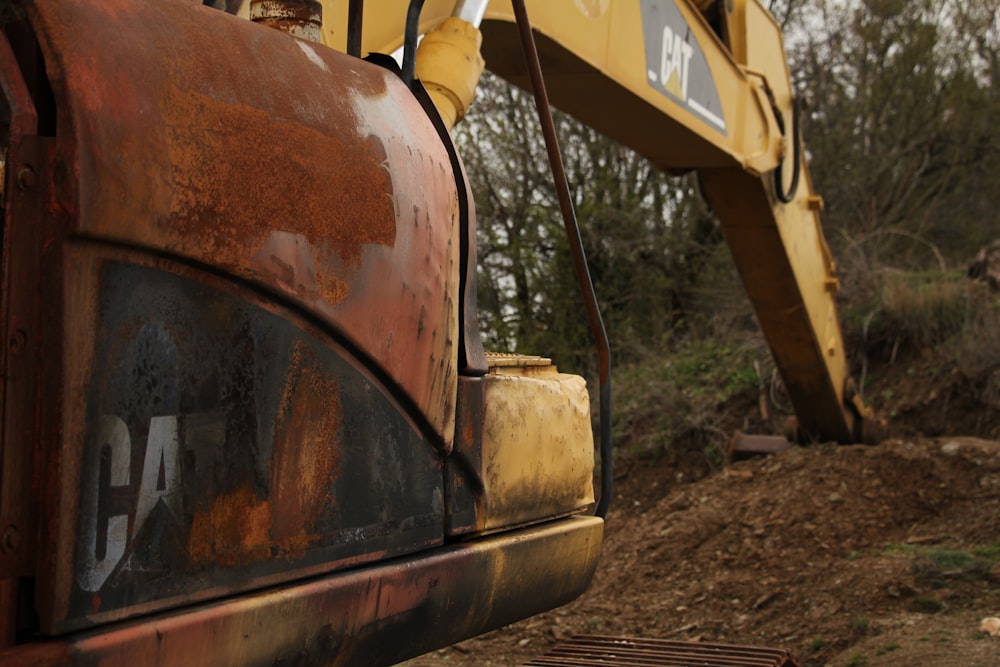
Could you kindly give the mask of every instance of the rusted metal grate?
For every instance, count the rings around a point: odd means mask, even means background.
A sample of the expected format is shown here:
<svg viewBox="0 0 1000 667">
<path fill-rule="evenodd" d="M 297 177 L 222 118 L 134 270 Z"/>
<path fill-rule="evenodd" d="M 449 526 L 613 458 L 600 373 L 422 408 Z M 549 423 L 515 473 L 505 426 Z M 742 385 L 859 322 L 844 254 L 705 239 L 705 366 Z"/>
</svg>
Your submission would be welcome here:
<svg viewBox="0 0 1000 667">
<path fill-rule="evenodd" d="M 585 635 L 575 637 L 570 641 L 557 647 L 547 654 L 526 663 L 525 667 L 751 667 L 800 667 L 799 663 L 788 651 L 767 648 L 664 640 Z"/>
</svg>

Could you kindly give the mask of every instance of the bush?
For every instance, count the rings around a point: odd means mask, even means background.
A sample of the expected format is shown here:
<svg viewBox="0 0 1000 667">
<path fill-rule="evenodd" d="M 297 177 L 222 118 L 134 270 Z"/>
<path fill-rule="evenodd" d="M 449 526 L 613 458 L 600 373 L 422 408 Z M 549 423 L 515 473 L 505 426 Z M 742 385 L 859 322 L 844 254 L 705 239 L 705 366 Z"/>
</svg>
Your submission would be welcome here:
<svg viewBox="0 0 1000 667">
<path fill-rule="evenodd" d="M 614 425 L 615 445 L 628 453 L 642 456 L 659 457 L 684 449 L 698 457 L 708 468 L 717 468 L 734 429 L 743 427 L 746 405 L 755 405 L 759 385 L 758 372 L 770 375 L 771 363 L 761 342 L 755 339 L 740 342 L 690 338 L 680 343 L 676 350 L 618 369 L 615 380 L 616 401 Z M 730 401 L 741 401 L 745 406 L 729 415 L 723 407 Z"/>
<path fill-rule="evenodd" d="M 970 286 L 963 276 L 929 272 L 916 274 L 895 273 L 886 275 L 882 288 L 882 300 L 887 316 L 887 325 L 895 335 L 912 345 L 929 347 L 937 345 L 951 338 L 962 331 L 974 309 L 969 298 Z"/>
<path fill-rule="evenodd" d="M 873 289 L 843 304 L 843 326 L 849 349 L 870 359 L 892 362 L 902 353 L 934 348 L 942 350 L 949 362 L 963 370 L 977 372 L 1000 365 L 1000 302 L 984 285 L 970 282 L 963 272 L 943 272 L 939 271 L 909 272 L 886 270 L 880 273 Z"/>
</svg>

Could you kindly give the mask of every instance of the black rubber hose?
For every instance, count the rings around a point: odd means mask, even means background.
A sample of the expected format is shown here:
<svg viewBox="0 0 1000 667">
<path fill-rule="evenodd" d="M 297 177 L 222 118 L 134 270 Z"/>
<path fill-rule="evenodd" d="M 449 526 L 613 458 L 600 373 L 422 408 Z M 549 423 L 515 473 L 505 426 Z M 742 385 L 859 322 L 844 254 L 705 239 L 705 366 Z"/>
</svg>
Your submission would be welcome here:
<svg viewBox="0 0 1000 667">
<path fill-rule="evenodd" d="M 800 106 L 797 99 L 793 102 L 792 121 L 792 126 L 787 134 L 791 136 L 793 144 L 793 166 L 792 179 L 786 194 L 783 187 L 783 170 L 784 160 L 781 161 L 774 171 L 774 187 L 777 198 L 782 203 L 787 204 L 793 201 L 797 189 L 801 171 L 801 158 L 800 115 Z"/>
<path fill-rule="evenodd" d="M 404 38 L 404 52 L 402 64 L 402 78 L 408 87 L 412 86 L 415 74 L 415 59 L 419 33 L 419 20 L 424 0 L 410 0 L 406 18 Z"/>
<path fill-rule="evenodd" d="M 361 57 L 361 51 L 363 27 L 364 4 L 364 0 L 350 0 L 349 4 L 348 17 L 347 53 L 355 57 Z"/>
</svg>

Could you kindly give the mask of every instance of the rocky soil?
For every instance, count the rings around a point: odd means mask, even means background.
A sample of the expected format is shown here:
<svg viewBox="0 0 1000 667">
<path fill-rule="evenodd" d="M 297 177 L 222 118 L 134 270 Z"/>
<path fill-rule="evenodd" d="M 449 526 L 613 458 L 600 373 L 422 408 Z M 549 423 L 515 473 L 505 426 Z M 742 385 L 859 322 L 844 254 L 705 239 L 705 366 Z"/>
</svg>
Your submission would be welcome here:
<svg viewBox="0 0 1000 667">
<path fill-rule="evenodd" d="M 806 666 L 888 666 L 995 667 L 1000 664 L 1000 639 L 979 631 L 981 618 L 1000 614 L 1000 442 L 968 438 L 892 440 L 880 446 L 794 448 L 776 456 L 735 463 L 697 482 L 678 482 L 671 468 L 648 461 L 626 461 L 620 468 L 615 502 L 609 516 L 602 561 L 590 591 L 568 606 L 416 660 L 409 665 L 517 665 L 576 634 L 606 634 L 748 644 L 790 649 Z"/>
<path fill-rule="evenodd" d="M 520 665 L 579 633 L 748 644 L 791 650 L 804 667 L 1000 667 L 1000 638 L 980 630 L 983 618 L 1000 614 L 1000 369 L 971 376 L 942 368 L 926 355 L 883 372 L 882 388 L 874 387 L 875 401 L 891 419 L 896 437 L 876 447 L 816 445 L 720 466 L 695 447 L 686 452 L 675 443 L 660 456 L 621 455 L 616 461 L 616 490 L 608 519 L 601 563 L 590 589 L 573 604 L 408 662 L 409 667 L 493 665 Z M 943 435 L 965 432 L 983 437 Z"/>
</svg>

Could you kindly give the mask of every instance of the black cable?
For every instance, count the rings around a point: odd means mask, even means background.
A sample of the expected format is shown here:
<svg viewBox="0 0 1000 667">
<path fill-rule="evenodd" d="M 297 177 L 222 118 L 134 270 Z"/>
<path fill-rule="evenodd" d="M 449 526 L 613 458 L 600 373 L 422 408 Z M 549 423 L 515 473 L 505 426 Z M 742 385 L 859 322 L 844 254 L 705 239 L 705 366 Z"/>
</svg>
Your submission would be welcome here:
<svg viewBox="0 0 1000 667">
<path fill-rule="evenodd" d="M 408 87 L 412 86 L 415 73 L 415 60 L 418 37 L 420 13 L 425 0 L 410 0 L 406 20 L 404 38 L 404 52 L 402 64 L 402 78 Z"/>
<path fill-rule="evenodd" d="M 361 57 L 362 37 L 363 27 L 364 4 L 363 0 L 350 0 L 348 14 L 347 53 L 355 57 Z"/>
<path fill-rule="evenodd" d="M 786 194 L 783 187 L 783 172 L 784 158 L 780 161 L 774 172 L 774 187 L 777 198 L 782 203 L 787 204 L 793 201 L 798 185 L 801 171 L 801 147 L 800 124 L 800 106 L 797 98 L 793 101 L 792 126 L 785 136 L 790 135 L 793 143 L 793 166 L 792 179 Z"/>
</svg>

